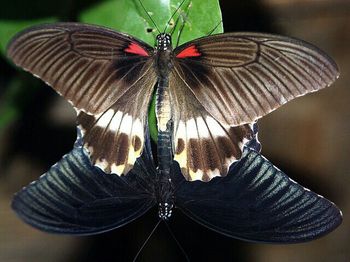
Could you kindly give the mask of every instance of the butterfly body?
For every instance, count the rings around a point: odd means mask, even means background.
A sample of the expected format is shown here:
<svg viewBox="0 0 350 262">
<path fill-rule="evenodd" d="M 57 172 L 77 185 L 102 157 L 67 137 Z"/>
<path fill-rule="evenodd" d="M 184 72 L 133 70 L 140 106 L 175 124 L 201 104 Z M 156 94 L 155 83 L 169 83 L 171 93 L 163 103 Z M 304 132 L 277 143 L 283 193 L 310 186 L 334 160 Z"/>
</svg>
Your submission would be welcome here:
<svg viewBox="0 0 350 262">
<path fill-rule="evenodd" d="M 158 143 L 157 152 L 158 162 L 158 166 L 156 170 L 156 179 L 158 180 L 156 184 L 156 197 L 158 204 L 158 216 L 162 219 L 166 219 L 170 218 L 174 204 L 174 186 L 171 175 L 171 169 L 173 161 L 172 146 L 171 132 L 172 128 L 172 121 L 168 120 L 165 131 L 159 129 L 158 136 Z"/>
<path fill-rule="evenodd" d="M 173 66 L 172 61 L 172 49 L 171 36 L 167 34 L 160 34 L 156 37 L 157 41 L 155 56 L 155 69 L 157 73 L 158 79 L 158 86 L 156 94 L 156 114 L 158 126 L 158 131 L 166 131 L 168 121 L 171 119 L 171 104 L 169 92 L 169 74 Z"/>
<path fill-rule="evenodd" d="M 172 57 L 173 55 L 171 37 L 169 34 L 162 33 L 156 37 L 157 45 L 156 43 L 155 58 L 155 68 L 158 77 L 157 82 L 158 82 L 156 94 L 156 112 L 158 132 L 158 140 L 157 153 L 158 161 L 156 191 L 158 206 L 158 214 L 159 218 L 164 219 L 170 218 L 174 204 L 174 186 L 170 175 L 173 158 L 172 148 L 173 148 L 172 140 L 171 136 L 173 127 L 170 96 L 169 89 L 169 75 L 173 67 Z"/>
</svg>

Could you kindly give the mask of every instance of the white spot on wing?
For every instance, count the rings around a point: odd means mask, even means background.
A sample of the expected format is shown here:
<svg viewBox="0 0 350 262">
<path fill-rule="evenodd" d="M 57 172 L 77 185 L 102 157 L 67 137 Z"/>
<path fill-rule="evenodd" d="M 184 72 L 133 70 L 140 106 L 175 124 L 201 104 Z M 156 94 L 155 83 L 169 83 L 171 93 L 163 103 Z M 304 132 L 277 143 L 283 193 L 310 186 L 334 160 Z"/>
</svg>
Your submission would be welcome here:
<svg viewBox="0 0 350 262">
<path fill-rule="evenodd" d="M 128 134 L 128 136 L 131 132 L 133 120 L 131 116 L 132 115 L 126 114 L 125 114 L 122 120 L 121 125 L 119 130 L 121 133 Z"/>
<path fill-rule="evenodd" d="M 194 119 L 194 118 L 190 119 L 186 122 L 186 128 L 187 138 L 188 140 L 192 138 L 197 138 L 198 140 L 198 135 L 196 123 Z"/>
<path fill-rule="evenodd" d="M 186 140 L 186 127 L 184 122 L 183 121 L 179 121 L 178 127 L 176 131 L 176 141 L 180 138 L 184 140 L 185 142 Z"/>
<path fill-rule="evenodd" d="M 197 120 L 196 118 L 198 133 L 200 138 L 209 138 L 210 136 L 210 134 L 207 126 L 204 121 L 202 117 L 197 117 Z"/>
<path fill-rule="evenodd" d="M 102 160 L 97 159 L 94 165 L 103 170 L 104 171 L 106 170 L 108 166 L 108 162 L 104 159 L 100 159 Z"/>
<path fill-rule="evenodd" d="M 186 140 L 186 127 L 184 122 L 183 121 L 179 121 L 178 127 L 175 135 L 176 137 L 174 141 L 175 141 L 175 152 L 178 148 L 179 139 L 181 139 L 184 141 L 185 145 L 185 147 L 183 151 L 179 154 L 175 154 L 174 156 L 174 160 L 176 160 L 179 164 L 181 168 L 187 168 L 187 159 Z"/>
<path fill-rule="evenodd" d="M 123 114 L 121 111 L 118 111 L 114 116 L 110 124 L 109 128 L 110 130 L 115 132 L 118 131 Z"/>
<path fill-rule="evenodd" d="M 227 136 L 227 135 L 224 130 L 222 126 L 220 126 L 220 125 L 216 120 L 209 116 L 208 117 L 207 115 L 206 120 L 207 123 L 211 133 L 214 137 L 219 136 Z"/>
<path fill-rule="evenodd" d="M 191 180 L 202 180 L 203 176 L 203 171 L 199 169 L 195 172 L 191 170 L 190 170 L 189 174 L 191 178 Z"/>
<path fill-rule="evenodd" d="M 214 178 L 215 177 L 220 176 L 220 172 L 218 168 L 217 168 L 213 170 L 208 170 L 206 173 L 210 179 Z"/>
<path fill-rule="evenodd" d="M 144 128 L 144 127 L 140 119 L 139 120 L 138 118 L 134 120 L 132 127 L 132 135 L 136 135 L 140 137 L 141 138 L 143 138 Z"/>
<path fill-rule="evenodd" d="M 100 127 L 105 128 L 108 126 L 111 121 L 111 120 L 114 115 L 114 110 L 112 109 L 110 109 L 104 113 L 101 117 L 102 118 L 99 118 L 96 124 L 96 125 Z"/>
<path fill-rule="evenodd" d="M 140 119 L 136 118 L 133 122 L 132 124 L 132 128 L 131 137 L 128 138 L 131 139 L 135 136 L 139 137 L 141 139 L 141 143 L 143 146 L 144 139 L 143 141 L 144 133 L 144 128 Z M 141 146 L 142 147 L 138 150 L 136 152 L 134 148 L 132 145 L 132 141 L 130 141 L 129 147 L 128 158 L 127 163 L 130 165 L 134 165 L 134 164 L 136 160 L 140 155 L 143 147 Z"/>
<path fill-rule="evenodd" d="M 123 172 L 125 168 L 125 165 L 121 165 L 117 166 L 114 162 L 111 166 L 111 173 L 118 174 L 116 175 L 121 175 Z"/>
</svg>

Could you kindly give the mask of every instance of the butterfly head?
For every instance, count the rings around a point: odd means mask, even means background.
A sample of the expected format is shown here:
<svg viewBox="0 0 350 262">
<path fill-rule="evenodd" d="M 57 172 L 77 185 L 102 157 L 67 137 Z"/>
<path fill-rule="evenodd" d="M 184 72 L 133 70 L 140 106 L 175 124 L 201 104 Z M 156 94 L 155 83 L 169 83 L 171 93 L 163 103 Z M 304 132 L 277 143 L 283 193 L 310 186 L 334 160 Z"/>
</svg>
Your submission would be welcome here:
<svg viewBox="0 0 350 262">
<path fill-rule="evenodd" d="M 160 33 L 162 34 L 157 35 L 156 40 L 157 41 L 156 46 L 157 50 L 167 50 L 172 48 L 172 44 L 171 37 L 169 34 L 165 33 Z"/>
</svg>

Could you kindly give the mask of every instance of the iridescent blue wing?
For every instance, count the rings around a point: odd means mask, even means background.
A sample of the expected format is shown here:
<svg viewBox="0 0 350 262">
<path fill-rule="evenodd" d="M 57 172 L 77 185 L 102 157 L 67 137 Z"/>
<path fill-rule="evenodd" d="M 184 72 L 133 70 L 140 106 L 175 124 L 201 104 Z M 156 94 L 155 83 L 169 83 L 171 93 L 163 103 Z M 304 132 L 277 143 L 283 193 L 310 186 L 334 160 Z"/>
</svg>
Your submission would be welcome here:
<svg viewBox="0 0 350 262">
<path fill-rule="evenodd" d="M 124 225 L 139 217 L 156 204 L 152 187 L 148 180 L 155 173 L 149 143 L 147 144 L 142 157 L 137 160 L 134 167 L 127 176 L 120 177 L 116 175 L 106 174 L 92 165 L 87 152 L 82 146 L 82 142 L 80 138 L 76 142 L 74 149 L 66 155 L 38 180 L 32 183 L 15 195 L 12 206 L 19 217 L 27 223 L 41 230 L 55 233 L 83 235 L 101 233 Z"/>
<path fill-rule="evenodd" d="M 277 243 L 293 243 L 311 240 L 326 234 L 336 228 L 342 221 L 341 212 L 333 203 L 296 183 L 254 150 L 246 148 L 242 159 L 230 168 L 229 174 L 224 178 L 215 178 L 206 183 L 198 181 L 188 182 L 177 178 L 176 206 L 192 219 L 210 229 L 231 237 L 254 242 Z M 174 166 L 174 174 L 179 172 L 178 167 Z"/>
</svg>

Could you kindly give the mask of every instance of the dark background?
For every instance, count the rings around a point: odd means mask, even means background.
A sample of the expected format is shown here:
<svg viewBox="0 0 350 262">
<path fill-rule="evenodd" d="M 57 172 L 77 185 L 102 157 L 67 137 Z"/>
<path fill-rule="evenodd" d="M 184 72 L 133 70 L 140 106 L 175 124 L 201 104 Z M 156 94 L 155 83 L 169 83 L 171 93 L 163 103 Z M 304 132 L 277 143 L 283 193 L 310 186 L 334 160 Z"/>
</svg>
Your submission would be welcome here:
<svg viewBox="0 0 350 262">
<path fill-rule="evenodd" d="M 303 244 L 289 245 L 271 245 L 251 244 L 225 237 L 210 231 L 176 212 L 170 221 L 170 225 L 181 244 L 192 261 L 256 261 L 260 262 L 287 261 L 350 261 L 350 224 L 349 220 L 350 198 L 350 90 L 348 86 L 350 82 L 350 2 L 346 0 L 247 0 L 243 1 L 221 0 L 225 31 L 257 31 L 272 32 L 301 38 L 318 46 L 332 56 L 340 67 L 341 77 L 332 87 L 293 101 L 260 120 L 260 139 L 263 145 L 263 154 L 277 166 L 296 181 L 336 203 L 342 209 L 344 216 L 343 224 L 333 232 L 318 240 Z M 10 209 L 9 205 L 13 194 L 44 172 L 70 150 L 75 139 L 75 114 L 72 108 L 54 92 L 29 75 L 23 73 L 18 76 L 31 85 L 39 87 L 35 94 L 21 95 L 18 99 L 22 114 L 5 129 L 0 130 L 0 261 L 131 261 L 157 221 L 155 209 L 147 215 L 128 225 L 112 232 L 92 237 L 75 237 L 52 235 L 40 232 L 21 222 Z M 60 18 L 74 20 L 78 11 L 99 1 L 38 1 L 12 0 L 0 11 L 0 19 L 26 19 L 59 14 Z M 141 254 L 139 261 L 180 261 L 184 259 L 181 252 L 162 223 Z M 1 57 L 0 64 L 0 103 L 10 78 L 19 73 Z"/>
</svg>

